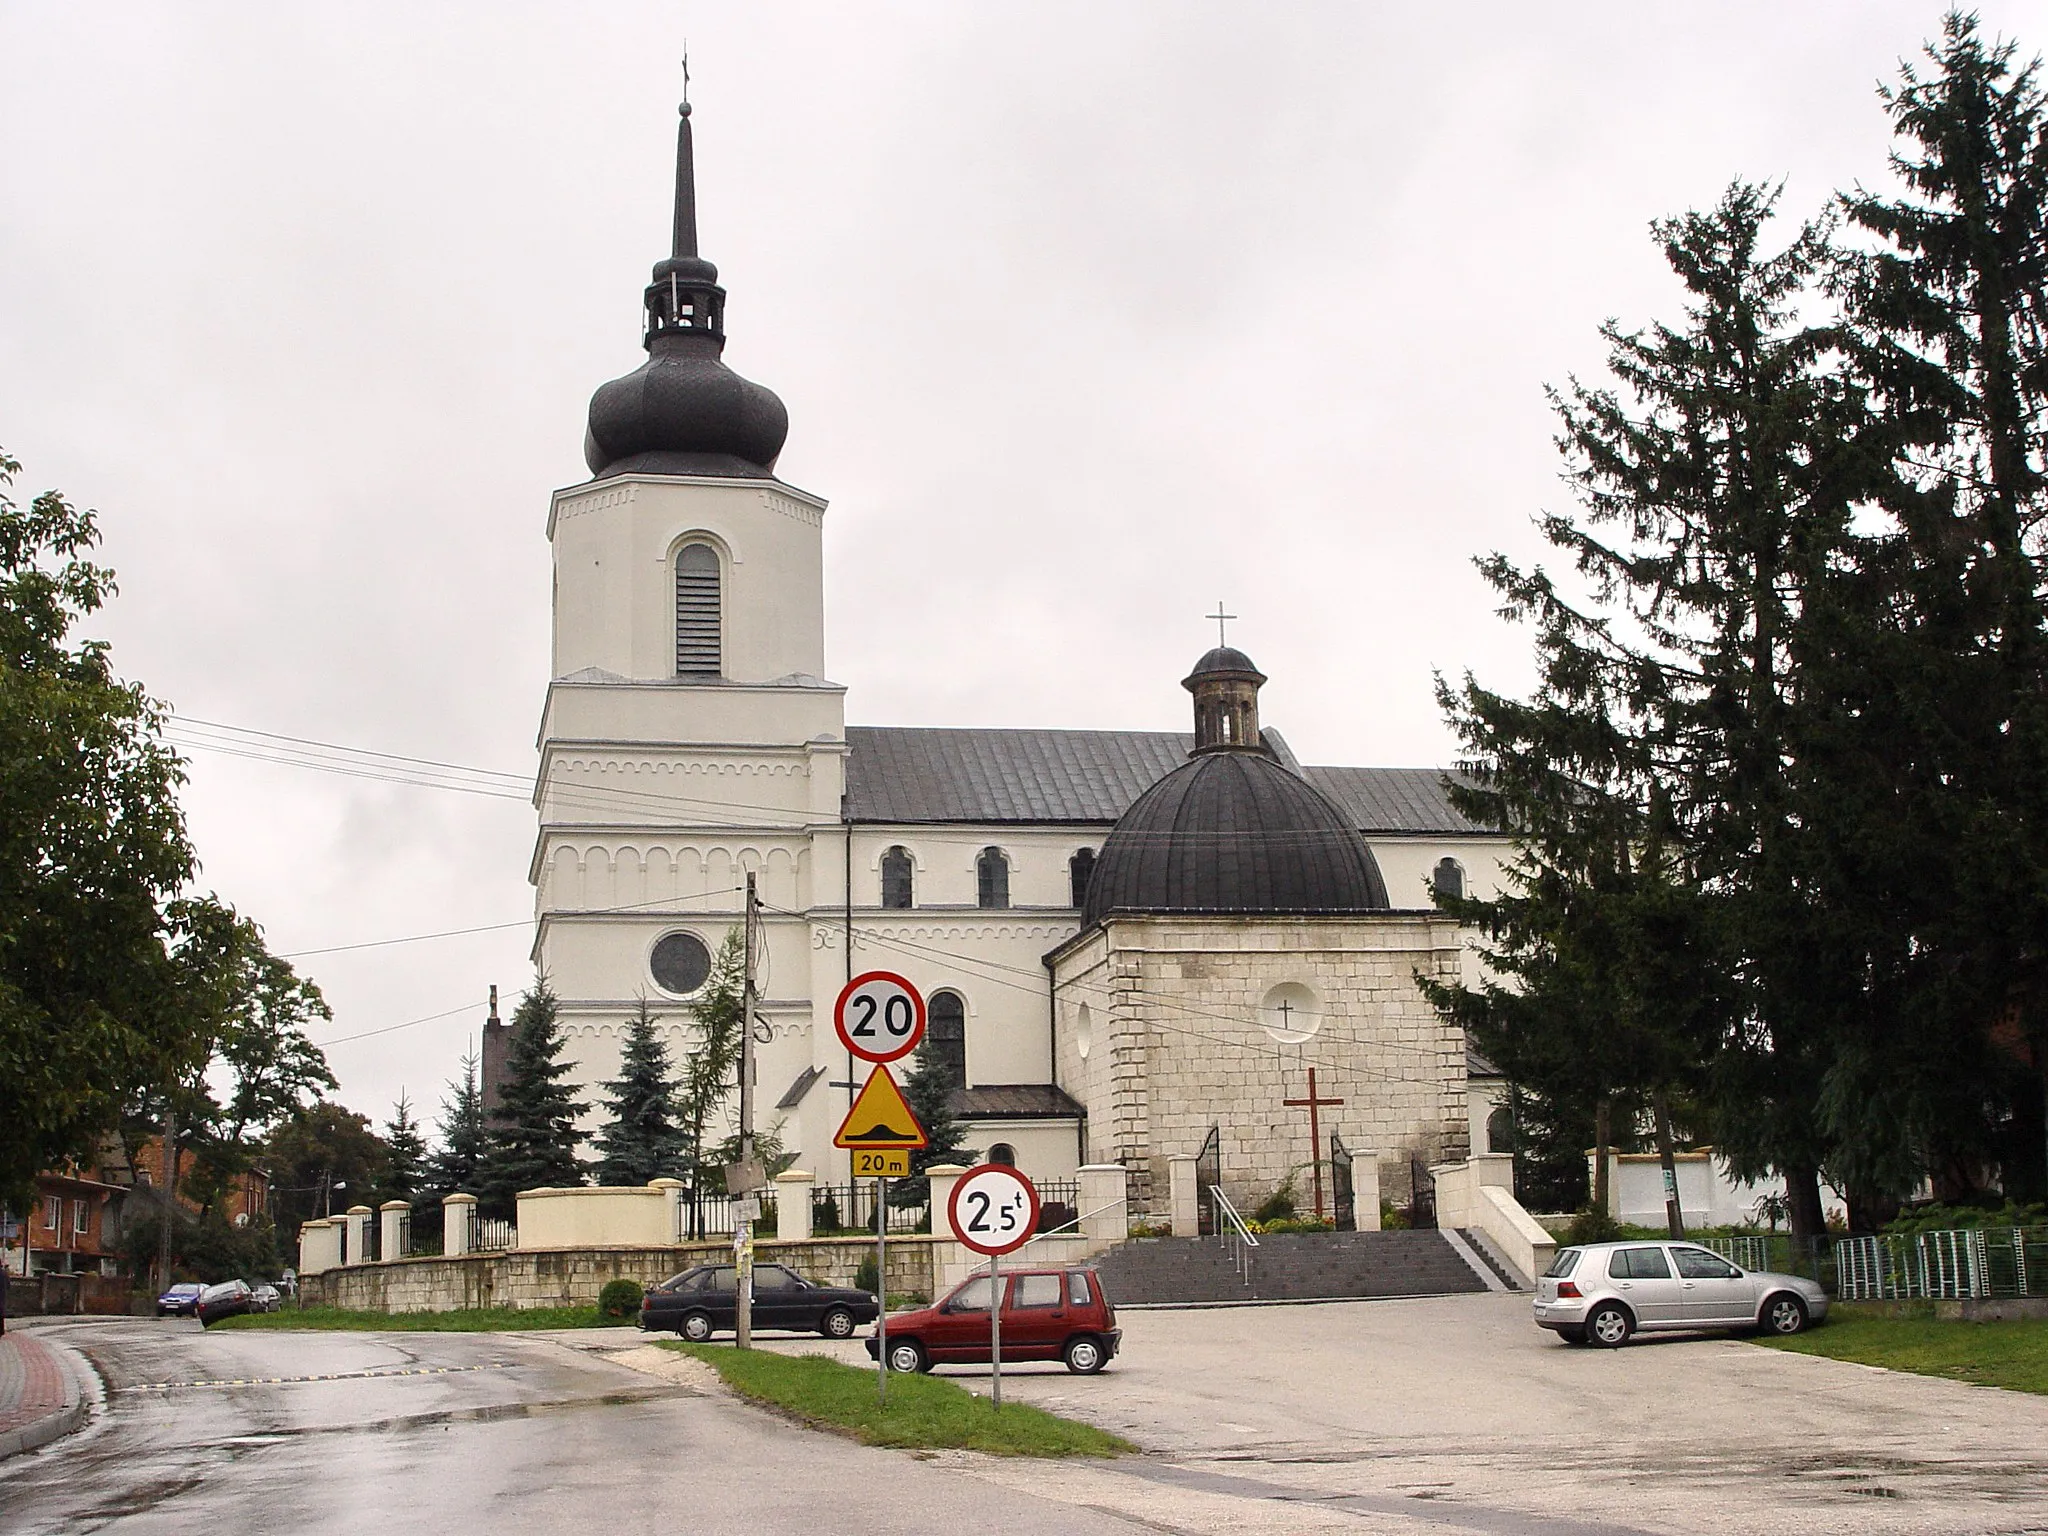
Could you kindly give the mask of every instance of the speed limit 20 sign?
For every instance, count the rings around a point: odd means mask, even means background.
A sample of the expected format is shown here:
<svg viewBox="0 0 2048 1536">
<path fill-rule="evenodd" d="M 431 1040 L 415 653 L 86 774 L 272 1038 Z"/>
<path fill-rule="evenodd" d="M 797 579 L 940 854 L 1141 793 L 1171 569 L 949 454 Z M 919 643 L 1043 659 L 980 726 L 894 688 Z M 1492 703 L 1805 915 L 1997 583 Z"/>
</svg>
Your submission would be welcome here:
<svg viewBox="0 0 2048 1536">
<path fill-rule="evenodd" d="M 851 979 L 842 990 L 835 1006 L 834 1021 L 839 1038 L 851 1053 L 873 1063 L 889 1063 L 910 1054 L 922 1040 L 926 1026 L 926 1005 L 919 991 L 903 976 L 884 971 L 871 971 Z"/>
<path fill-rule="evenodd" d="M 984 1255 L 999 1256 L 1021 1247 L 1035 1234 L 1040 1216 L 1040 1198 L 1032 1182 L 1012 1166 L 986 1163 L 960 1177 L 952 1190 L 948 1212 L 953 1231 L 960 1243 Z"/>
</svg>

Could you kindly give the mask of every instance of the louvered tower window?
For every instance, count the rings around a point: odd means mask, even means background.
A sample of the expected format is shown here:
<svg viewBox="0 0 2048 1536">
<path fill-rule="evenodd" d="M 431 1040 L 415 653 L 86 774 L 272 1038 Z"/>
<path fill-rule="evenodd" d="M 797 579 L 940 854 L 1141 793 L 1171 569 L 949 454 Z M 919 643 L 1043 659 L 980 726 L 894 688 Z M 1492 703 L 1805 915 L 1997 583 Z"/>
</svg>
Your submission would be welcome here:
<svg viewBox="0 0 2048 1536">
<path fill-rule="evenodd" d="M 718 555 L 709 545 L 691 544 L 680 551 L 676 559 L 676 671 L 679 676 L 718 676 L 722 675 L 720 573 Z"/>
</svg>

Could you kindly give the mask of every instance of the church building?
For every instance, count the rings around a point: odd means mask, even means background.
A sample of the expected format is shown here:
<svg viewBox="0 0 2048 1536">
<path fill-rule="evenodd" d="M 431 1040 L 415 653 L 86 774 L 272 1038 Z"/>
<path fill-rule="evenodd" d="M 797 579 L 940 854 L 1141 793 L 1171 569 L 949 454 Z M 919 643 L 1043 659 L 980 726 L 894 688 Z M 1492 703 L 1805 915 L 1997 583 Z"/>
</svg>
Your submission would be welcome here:
<svg viewBox="0 0 2048 1536">
<path fill-rule="evenodd" d="M 645 364 L 595 391 L 584 451 L 591 479 L 555 493 L 547 522 L 554 563 L 552 670 L 541 720 L 534 960 L 557 993 L 582 1098 L 616 1075 L 623 1029 L 644 997 L 681 1058 L 695 1040 L 690 1004 L 742 912 L 748 874 L 759 893 L 756 1119 L 823 1182 L 848 1178 L 847 1155 L 831 1146 L 856 1076 L 830 1017 L 843 982 L 861 970 L 900 972 L 928 997 L 927 1051 L 948 1071 L 970 1146 L 1047 1180 L 1069 1180 L 1082 1162 L 1125 1162 L 1141 1210 L 1164 1201 L 1166 1159 L 1208 1153 L 1231 1197 L 1253 1204 L 1334 1145 L 1376 1160 L 1389 1197 L 1404 1198 L 1411 1166 L 1484 1149 L 1498 1084 L 1422 997 L 1415 975 L 1455 976 L 1475 965 L 1468 936 L 1430 904 L 1431 887 L 1491 892 L 1509 845 L 1450 806 L 1438 770 L 1306 766 L 1257 712 L 1262 675 L 1244 653 L 1219 642 L 1184 680 L 1194 708 L 1191 733 L 848 726 L 845 685 L 827 679 L 821 497 L 775 477 L 789 421 L 780 399 L 724 364 L 726 291 L 698 248 L 689 107 L 679 129 L 672 251 L 645 288 Z"/>
</svg>

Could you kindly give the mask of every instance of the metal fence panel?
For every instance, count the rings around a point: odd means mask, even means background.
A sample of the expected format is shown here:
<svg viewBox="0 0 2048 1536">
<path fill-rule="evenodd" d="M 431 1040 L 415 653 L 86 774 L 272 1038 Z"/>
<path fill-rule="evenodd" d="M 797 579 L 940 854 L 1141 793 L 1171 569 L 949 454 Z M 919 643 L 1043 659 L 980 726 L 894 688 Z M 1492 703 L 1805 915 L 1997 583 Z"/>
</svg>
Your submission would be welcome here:
<svg viewBox="0 0 2048 1536">
<path fill-rule="evenodd" d="M 1963 1299 L 2014 1297 L 2048 1294 L 2048 1228 L 1985 1228 L 1847 1238 L 1836 1243 L 1837 1266 L 1841 1276 L 1839 1293 L 1844 1300 Z"/>
</svg>

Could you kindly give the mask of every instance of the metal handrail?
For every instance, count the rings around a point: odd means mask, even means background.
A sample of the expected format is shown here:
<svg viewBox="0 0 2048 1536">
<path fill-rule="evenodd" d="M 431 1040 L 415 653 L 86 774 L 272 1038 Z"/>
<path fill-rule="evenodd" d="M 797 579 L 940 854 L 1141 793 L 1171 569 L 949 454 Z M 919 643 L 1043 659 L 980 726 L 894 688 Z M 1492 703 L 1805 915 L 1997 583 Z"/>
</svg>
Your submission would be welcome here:
<svg viewBox="0 0 2048 1536">
<path fill-rule="evenodd" d="M 1233 1265 L 1247 1286 L 1251 1283 L 1252 1251 L 1260 1246 L 1258 1239 L 1218 1185 L 1211 1185 L 1209 1189 L 1220 1242 L 1231 1249 Z"/>
</svg>

